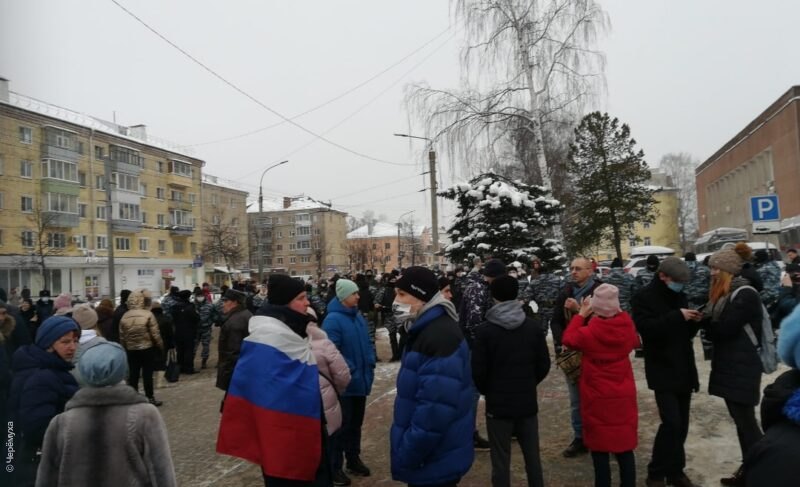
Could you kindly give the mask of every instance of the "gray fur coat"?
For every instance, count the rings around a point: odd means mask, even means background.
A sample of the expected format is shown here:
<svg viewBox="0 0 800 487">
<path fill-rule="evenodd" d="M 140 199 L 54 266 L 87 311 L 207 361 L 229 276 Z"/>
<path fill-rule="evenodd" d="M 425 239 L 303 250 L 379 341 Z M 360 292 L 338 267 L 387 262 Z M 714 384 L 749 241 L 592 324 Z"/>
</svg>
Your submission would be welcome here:
<svg viewBox="0 0 800 487">
<path fill-rule="evenodd" d="M 82 487 L 90 485 L 144 487 L 173 487 L 177 485 L 165 425 L 157 409 L 129 386 L 120 384 L 115 386 L 81 388 L 66 405 L 64 413 L 58 415 L 51 421 L 45 436 L 36 483 L 36 487 Z"/>
</svg>

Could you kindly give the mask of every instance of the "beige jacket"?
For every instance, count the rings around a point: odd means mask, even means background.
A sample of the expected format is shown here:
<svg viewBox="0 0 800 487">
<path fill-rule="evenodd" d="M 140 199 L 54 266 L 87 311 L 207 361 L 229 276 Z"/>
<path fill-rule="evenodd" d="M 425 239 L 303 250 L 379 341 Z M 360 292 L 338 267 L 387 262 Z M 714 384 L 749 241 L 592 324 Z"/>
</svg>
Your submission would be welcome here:
<svg viewBox="0 0 800 487">
<path fill-rule="evenodd" d="M 131 293 L 127 301 L 128 310 L 123 316 L 120 322 L 120 344 L 128 351 L 143 350 L 153 347 L 157 347 L 163 350 L 163 342 L 159 330 L 158 322 L 150 310 L 145 308 L 145 299 L 149 297 L 149 291 L 138 289 Z"/>
<path fill-rule="evenodd" d="M 342 414 L 338 396 L 345 391 L 351 379 L 348 365 L 334 344 L 329 340 L 325 331 L 313 324 L 309 324 L 306 329 L 310 342 L 311 348 L 316 360 L 319 371 L 319 381 L 327 427 L 328 435 L 332 434 L 342 426 Z"/>
</svg>

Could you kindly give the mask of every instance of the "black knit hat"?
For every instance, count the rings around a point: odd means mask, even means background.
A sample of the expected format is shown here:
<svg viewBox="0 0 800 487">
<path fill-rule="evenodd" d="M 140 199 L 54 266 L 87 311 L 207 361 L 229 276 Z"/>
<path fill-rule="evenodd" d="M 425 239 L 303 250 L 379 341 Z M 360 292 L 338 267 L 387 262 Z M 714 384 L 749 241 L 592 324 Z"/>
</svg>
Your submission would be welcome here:
<svg viewBox="0 0 800 487">
<path fill-rule="evenodd" d="M 489 287 L 492 298 L 500 302 L 511 301 L 517 299 L 519 288 L 518 280 L 508 275 L 504 275 L 493 280 Z"/>
<path fill-rule="evenodd" d="M 447 276 L 442 276 L 438 278 L 438 286 L 440 290 L 441 290 L 451 285 L 451 283 L 450 278 L 449 280 Z"/>
<path fill-rule="evenodd" d="M 658 267 L 660 262 L 657 256 L 653 255 L 649 255 L 647 258 L 646 262 L 646 266 L 649 270 L 656 271 Z"/>
<path fill-rule="evenodd" d="M 684 256 L 684 261 L 689 262 L 695 262 L 697 261 L 696 254 L 692 252 L 687 252 Z"/>
<path fill-rule="evenodd" d="M 277 305 L 286 305 L 303 292 L 305 292 L 305 286 L 302 281 L 285 274 L 273 274 L 269 276 L 268 285 L 268 294 L 267 299 L 270 304 Z"/>
<path fill-rule="evenodd" d="M 491 259 L 486 263 L 481 271 L 482 274 L 486 276 L 491 278 L 495 278 L 506 274 L 506 267 L 502 260 L 498 259 Z"/>
<path fill-rule="evenodd" d="M 619 257 L 615 257 L 612 262 L 610 266 L 612 268 L 622 268 L 623 266 L 623 264 Z"/>
<path fill-rule="evenodd" d="M 430 270 L 426 268 L 417 266 L 413 266 L 403 270 L 395 285 L 397 289 L 400 289 L 425 302 L 430 301 L 439 291 L 439 285 L 435 274 Z"/>
</svg>

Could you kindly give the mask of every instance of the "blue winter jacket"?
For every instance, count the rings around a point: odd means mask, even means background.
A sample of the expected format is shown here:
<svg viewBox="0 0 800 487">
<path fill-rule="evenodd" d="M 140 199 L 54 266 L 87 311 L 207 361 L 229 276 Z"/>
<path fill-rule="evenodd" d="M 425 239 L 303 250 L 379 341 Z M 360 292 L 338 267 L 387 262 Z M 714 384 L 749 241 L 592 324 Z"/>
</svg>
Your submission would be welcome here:
<svg viewBox="0 0 800 487">
<path fill-rule="evenodd" d="M 24 443 L 30 450 L 42 445 L 45 432 L 52 418 L 64 411 L 65 404 L 72 397 L 79 387 L 73 375 L 69 372 L 74 366 L 57 355 L 32 344 L 21 347 L 14 353 L 12 360 L 13 377 L 10 391 L 9 412 L 12 420 L 18 425 L 23 436 Z"/>
<path fill-rule="evenodd" d="M 435 484 L 456 482 L 468 472 L 474 459 L 473 436 L 475 413 L 472 409 L 473 391 L 469 349 L 457 322 L 448 316 L 440 304 L 430 309 L 417 319 L 409 331 L 408 342 L 397 379 L 397 393 L 391 430 L 391 466 L 393 479 L 411 484 Z"/>
<path fill-rule="evenodd" d="M 349 308 L 344 307 L 338 299 L 334 299 L 328 305 L 327 314 L 322 327 L 344 358 L 350 370 L 351 382 L 342 396 L 366 396 L 370 394 L 374 378 L 374 370 L 376 363 L 376 354 L 369 338 L 366 322 L 360 313 L 357 307 Z"/>
</svg>

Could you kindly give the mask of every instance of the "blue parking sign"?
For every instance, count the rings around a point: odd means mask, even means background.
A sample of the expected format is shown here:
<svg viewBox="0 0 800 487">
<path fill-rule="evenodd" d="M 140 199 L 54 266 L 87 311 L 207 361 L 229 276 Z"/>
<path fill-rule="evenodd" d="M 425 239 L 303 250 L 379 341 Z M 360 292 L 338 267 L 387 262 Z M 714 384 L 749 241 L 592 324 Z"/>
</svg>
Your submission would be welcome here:
<svg viewBox="0 0 800 487">
<path fill-rule="evenodd" d="M 777 195 L 766 195 L 762 196 L 755 196 L 750 198 L 751 208 L 751 213 L 753 222 L 778 221 L 780 220 L 779 202 Z"/>
</svg>

